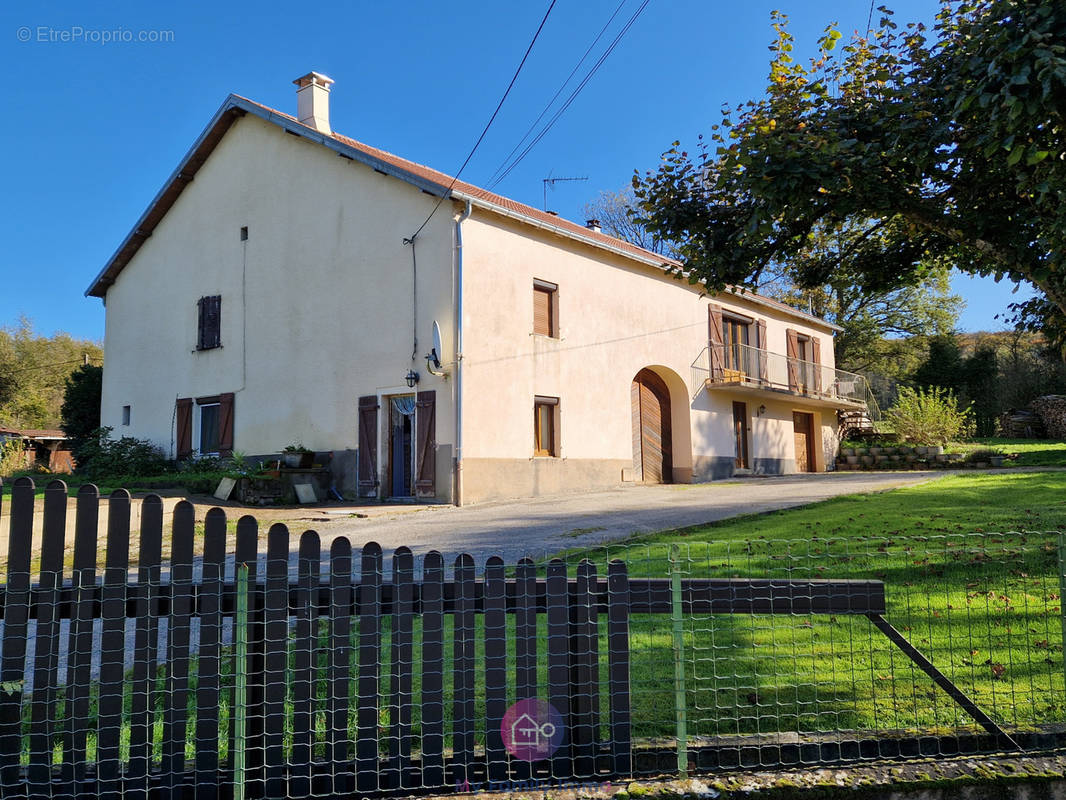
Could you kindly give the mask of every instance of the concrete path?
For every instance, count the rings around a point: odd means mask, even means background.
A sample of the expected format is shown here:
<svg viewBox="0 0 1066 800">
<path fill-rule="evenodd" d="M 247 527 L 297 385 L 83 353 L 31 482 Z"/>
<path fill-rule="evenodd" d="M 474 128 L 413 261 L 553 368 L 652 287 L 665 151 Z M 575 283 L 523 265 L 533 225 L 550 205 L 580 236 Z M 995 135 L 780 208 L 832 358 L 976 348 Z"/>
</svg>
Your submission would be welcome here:
<svg viewBox="0 0 1066 800">
<path fill-rule="evenodd" d="M 347 536 L 355 549 L 370 541 L 378 542 L 387 554 L 398 546 L 408 545 L 417 557 L 435 548 L 443 553 L 448 564 L 460 553 L 473 554 L 479 574 L 487 557 L 498 554 L 510 565 L 523 556 L 540 557 L 566 548 L 591 546 L 637 534 L 690 526 L 742 515 L 795 507 L 846 494 L 880 491 L 919 484 L 952 473 L 925 471 L 920 472 L 830 473 L 740 479 L 702 484 L 668 485 L 630 485 L 615 489 L 512 502 L 493 503 L 467 507 L 429 506 L 414 514 L 338 520 L 313 526 L 322 537 L 324 551 L 335 536 Z"/>
</svg>

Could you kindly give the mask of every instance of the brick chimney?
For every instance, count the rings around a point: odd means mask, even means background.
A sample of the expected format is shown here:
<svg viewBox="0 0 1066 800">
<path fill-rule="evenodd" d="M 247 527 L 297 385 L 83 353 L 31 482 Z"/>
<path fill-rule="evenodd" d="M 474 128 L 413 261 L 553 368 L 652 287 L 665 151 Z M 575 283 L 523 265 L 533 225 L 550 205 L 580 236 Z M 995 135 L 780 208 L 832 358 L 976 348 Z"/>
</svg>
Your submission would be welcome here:
<svg viewBox="0 0 1066 800">
<path fill-rule="evenodd" d="M 327 135 L 332 134 L 329 118 L 329 100 L 330 88 L 334 81 L 328 77 L 316 72 L 311 72 L 293 81 L 297 88 L 298 111 L 297 116 L 299 122 Z"/>
</svg>

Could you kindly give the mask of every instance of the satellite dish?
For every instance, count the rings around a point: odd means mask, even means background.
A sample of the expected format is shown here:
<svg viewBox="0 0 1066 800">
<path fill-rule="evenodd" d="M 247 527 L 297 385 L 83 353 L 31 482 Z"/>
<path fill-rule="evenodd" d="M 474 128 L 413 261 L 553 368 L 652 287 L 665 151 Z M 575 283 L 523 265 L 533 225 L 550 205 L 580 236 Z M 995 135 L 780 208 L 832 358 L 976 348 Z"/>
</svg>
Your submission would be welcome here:
<svg viewBox="0 0 1066 800">
<path fill-rule="evenodd" d="M 441 355 L 443 351 L 440 328 L 438 323 L 435 319 L 432 326 L 432 350 L 426 355 L 427 369 L 431 374 L 439 376 L 447 374 L 441 367 Z"/>
</svg>

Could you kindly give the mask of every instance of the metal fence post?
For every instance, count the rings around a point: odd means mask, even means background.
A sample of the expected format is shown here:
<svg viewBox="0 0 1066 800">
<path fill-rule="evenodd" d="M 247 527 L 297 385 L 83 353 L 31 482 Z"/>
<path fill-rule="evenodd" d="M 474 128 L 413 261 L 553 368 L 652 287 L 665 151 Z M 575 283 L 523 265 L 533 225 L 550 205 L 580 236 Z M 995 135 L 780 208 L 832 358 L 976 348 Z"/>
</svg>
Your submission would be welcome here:
<svg viewBox="0 0 1066 800">
<path fill-rule="evenodd" d="M 688 769 L 687 744 L 687 709 L 684 662 L 684 630 L 683 625 L 680 547 L 675 543 L 670 550 L 671 594 L 671 610 L 673 637 L 677 763 L 680 776 L 686 778 Z"/>
<path fill-rule="evenodd" d="M 233 800 L 244 800 L 245 794 L 246 705 L 247 697 L 247 661 L 248 647 L 247 634 L 248 612 L 248 582 L 249 570 L 247 564 L 240 564 L 237 568 L 236 616 L 234 626 L 235 652 L 233 719 L 234 733 L 233 773 L 234 777 Z"/>
<path fill-rule="evenodd" d="M 1066 679 L 1066 532 L 1060 532 L 1058 539 L 1058 569 L 1060 590 L 1059 594 L 1060 616 L 1062 631 L 1062 644 L 1064 679 Z"/>
</svg>

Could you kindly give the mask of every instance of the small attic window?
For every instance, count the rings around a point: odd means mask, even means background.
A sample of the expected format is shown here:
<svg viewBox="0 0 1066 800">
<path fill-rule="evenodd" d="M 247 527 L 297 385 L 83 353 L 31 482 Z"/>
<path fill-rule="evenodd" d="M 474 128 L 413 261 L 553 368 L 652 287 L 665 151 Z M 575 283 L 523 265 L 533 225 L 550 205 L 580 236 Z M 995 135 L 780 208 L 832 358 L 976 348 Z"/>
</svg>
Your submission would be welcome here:
<svg viewBox="0 0 1066 800">
<path fill-rule="evenodd" d="M 240 240 L 245 242 L 248 238 L 248 227 L 243 225 L 240 229 Z"/>
</svg>

